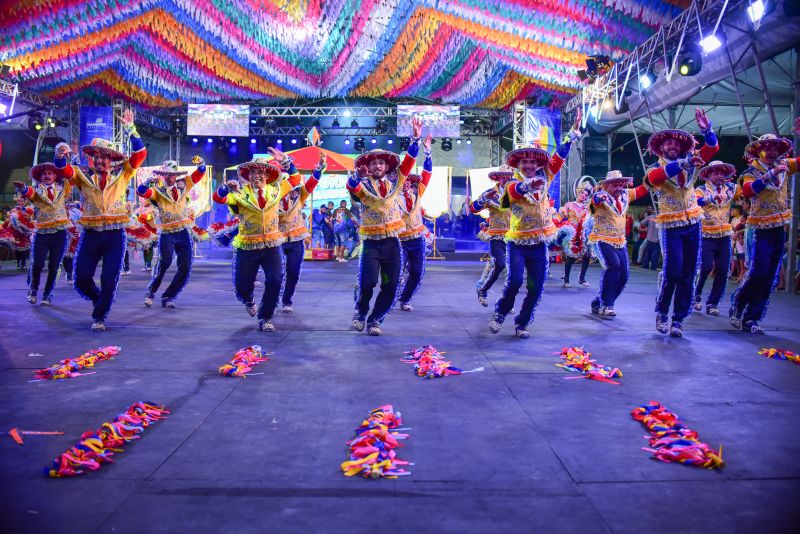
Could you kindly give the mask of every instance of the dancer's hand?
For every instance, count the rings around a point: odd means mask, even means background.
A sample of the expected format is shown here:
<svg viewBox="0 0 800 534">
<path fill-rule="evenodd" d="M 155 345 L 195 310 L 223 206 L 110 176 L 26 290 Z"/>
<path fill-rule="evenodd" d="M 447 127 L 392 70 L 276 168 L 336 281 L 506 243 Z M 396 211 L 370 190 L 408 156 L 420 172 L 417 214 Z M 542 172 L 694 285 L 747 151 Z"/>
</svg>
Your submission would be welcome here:
<svg viewBox="0 0 800 534">
<path fill-rule="evenodd" d="M 711 126 L 711 122 L 703 108 L 699 107 L 695 109 L 695 115 L 698 126 L 702 132 L 706 132 Z"/>
<path fill-rule="evenodd" d="M 688 158 L 690 165 L 691 165 L 698 168 L 705 166 L 705 162 L 701 157 L 697 156 L 693 156 L 689 158 Z"/>
<path fill-rule="evenodd" d="M 289 157 L 281 151 L 276 148 L 272 147 L 267 148 L 271 154 L 278 163 L 282 163 Z"/>
<path fill-rule="evenodd" d="M 359 178 L 363 178 L 369 175 L 368 169 L 366 165 L 360 165 L 357 169 L 357 175 Z"/>
<path fill-rule="evenodd" d="M 126 126 L 132 126 L 134 121 L 135 116 L 133 110 L 127 109 L 123 111 L 120 121 Z"/>
<path fill-rule="evenodd" d="M 418 139 L 421 137 L 423 124 L 424 124 L 422 118 L 418 116 L 414 116 L 411 121 L 412 127 L 412 139 Z"/>
<path fill-rule="evenodd" d="M 427 156 L 431 152 L 432 140 L 433 140 L 432 135 L 428 134 L 423 144 L 424 150 Z"/>
<path fill-rule="evenodd" d="M 15 187 L 17 191 L 21 191 L 25 189 L 26 188 L 26 184 L 22 182 L 18 181 L 14 181 L 12 182 Z"/>
<path fill-rule="evenodd" d="M 238 191 L 239 189 L 239 184 L 237 181 L 233 180 L 229 180 L 225 182 L 225 186 L 227 187 L 229 191 L 234 192 Z"/>
</svg>

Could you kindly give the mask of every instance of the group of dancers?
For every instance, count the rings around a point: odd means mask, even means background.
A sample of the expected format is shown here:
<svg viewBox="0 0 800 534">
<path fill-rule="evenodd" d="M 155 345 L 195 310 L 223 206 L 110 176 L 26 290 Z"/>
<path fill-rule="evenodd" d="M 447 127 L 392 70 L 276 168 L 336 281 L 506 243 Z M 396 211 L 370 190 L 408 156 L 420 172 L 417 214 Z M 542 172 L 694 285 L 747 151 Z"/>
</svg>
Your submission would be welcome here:
<svg viewBox="0 0 800 534">
<path fill-rule="evenodd" d="M 625 233 L 627 211 L 632 201 L 650 194 L 657 206 L 664 262 L 656 299 L 656 330 L 681 338 L 684 321 L 693 309 L 702 310 L 701 292 L 712 269 L 715 279 L 706 301 L 706 313 L 717 316 L 729 270 L 732 229 L 728 219 L 731 205 L 737 197 L 750 212 L 746 223 L 752 234 L 747 273 L 732 297 L 729 318 L 735 327 L 757 335 L 780 267 L 785 242 L 784 225 L 790 218 L 787 175 L 799 171 L 800 160 L 784 158 L 791 148 L 789 140 L 766 134 L 746 147 L 749 165 L 735 185 L 735 166 L 712 159 L 720 147 L 710 121 L 700 108 L 695 118 L 705 143 L 698 150 L 692 133 L 673 129 L 656 132 L 649 139 L 648 148 L 659 160 L 646 171 L 643 185 L 633 188 L 633 179 L 613 170 L 597 183 L 584 179 L 575 184 L 576 199 L 555 213 L 547 190 L 570 152 L 571 144 L 580 138 L 580 117 L 553 154 L 535 145 L 510 151 L 505 166 L 489 175 L 496 185 L 468 204 L 472 212 L 488 209 L 489 217 L 481 234 L 489 242 L 491 259 L 477 285 L 478 303 L 488 308 L 488 291 L 506 269 L 505 283 L 488 324 L 492 333 L 499 333 L 525 280 L 527 292 L 514 319 L 515 337 L 527 339 L 549 270 L 548 245 L 556 240 L 561 226 L 571 229 L 562 247 L 565 257 L 564 287 L 570 287 L 571 265 L 581 263 L 579 284 L 587 288 L 586 273 L 592 255 L 599 259 L 602 269 L 599 293 L 590 303 L 591 313 L 608 319 L 616 315 L 615 304 L 630 277 Z M 42 304 L 50 304 L 55 277 L 74 228 L 67 205 L 73 186 L 81 191 L 80 240 L 75 252 L 74 285 L 79 294 L 93 303 L 93 331 L 103 331 L 123 268 L 129 212 L 127 201 L 128 185 L 147 155 L 129 109 L 120 118 L 133 150 L 128 157 L 106 140 L 96 139 L 81 149 L 89 161 L 89 176 L 70 160 L 71 148 L 62 142 L 57 146 L 54 162 L 36 165 L 30 171 L 31 185 L 15 182 L 21 199 L 34 204 L 33 262 L 29 275 L 29 301 L 34 304 L 45 257 L 50 256 Z M 423 144 L 425 158 L 420 176 L 414 174 L 424 123 L 415 116 L 409 146 L 402 162 L 398 154 L 379 149 L 361 153 L 347 182 L 348 192 L 363 207 L 359 231 L 363 244 L 359 262 L 352 329 L 380 336 L 382 323 L 398 300 L 401 311 L 414 311 L 411 302 L 424 276 L 426 243 L 421 200 L 432 174 L 430 135 Z M 237 236 L 232 240 L 234 292 L 263 332 L 275 331 L 273 318 L 280 298 L 283 312 L 291 313 L 308 233 L 301 211 L 326 169 L 325 155 L 305 181 L 290 156 L 271 148 L 272 160 L 257 159 L 239 165 L 236 180 L 230 180 L 213 193 L 213 201 L 226 205 L 236 220 Z M 162 308 L 175 308 L 175 300 L 189 281 L 193 257 L 192 220 L 187 205 L 191 188 L 205 178 L 205 162 L 195 156 L 196 169 L 190 175 L 168 160 L 135 190 L 149 208 L 137 219 L 158 234 L 158 259 L 143 304 L 151 308 L 167 269 L 177 255 L 177 272 L 160 298 Z M 258 271 L 264 272 L 264 290 L 258 305 L 254 293 Z M 93 280 L 101 259 L 100 287 Z M 370 309 L 374 291 L 380 282 L 379 292 Z"/>
</svg>

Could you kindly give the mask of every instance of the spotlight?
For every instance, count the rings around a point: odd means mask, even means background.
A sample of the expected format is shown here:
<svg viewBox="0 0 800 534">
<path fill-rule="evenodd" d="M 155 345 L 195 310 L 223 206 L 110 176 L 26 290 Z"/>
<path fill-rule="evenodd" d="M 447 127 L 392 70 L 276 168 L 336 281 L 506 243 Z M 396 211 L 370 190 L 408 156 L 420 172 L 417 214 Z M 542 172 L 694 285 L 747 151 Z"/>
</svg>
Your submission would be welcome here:
<svg viewBox="0 0 800 534">
<path fill-rule="evenodd" d="M 466 142 L 467 145 L 471 145 L 472 143 L 472 141 L 470 137 L 467 137 Z"/>
<path fill-rule="evenodd" d="M 443 138 L 442 141 L 441 147 L 443 151 L 450 151 L 452 148 L 452 140 L 449 138 Z"/>
<path fill-rule="evenodd" d="M 340 124 L 338 120 L 338 118 L 335 118 L 332 123 L 332 128 L 336 129 L 340 128 Z"/>
<path fill-rule="evenodd" d="M 257 140 L 255 138 L 251 138 L 250 140 L 250 144 L 256 144 Z"/>
<path fill-rule="evenodd" d="M 394 140 L 390 138 L 387 140 L 387 144 L 392 145 L 394 141 L 392 141 Z"/>
<path fill-rule="evenodd" d="M 707 54 L 719 48 L 722 44 L 719 38 L 715 34 L 711 34 L 701 40 L 699 44 L 701 45 L 705 53 Z"/>
<path fill-rule="evenodd" d="M 279 138 L 278 140 L 277 138 L 276 144 L 281 144 L 282 146 L 283 140 Z"/>
<path fill-rule="evenodd" d="M 385 134 L 386 132 L 387 127 L 386 122 L 384 119 L 380 119 L 377 121 L 376 128 L 376 133 L 380 135 Z"/>
<path fill-rule="evenodd" d="M 463 124 L 466 122 L 462 119 L 460 119 L 459 122 L 459 124 Z"/>
<path fill-rule="evenodd" d="M 44 123 L 44 116 L 39 113 L 35 113 L 29 117 L 28 121 L 28 125 L 29 129 L 39 131 L 43 129 Z"/>
<path fill-rule="evenodd" d="M 359 128 L 359 124 L 356 118 L 351 121 L 351 128 Z"/>
<path fill-rule="evenodd" d="M 762 0 L 754 0 L 746 9 L 748 15 L 750 19 L 753 23 L 758 23 L 762 18 L 765 15 L 766 7 Z"/>
<path fill-rule="evenodd" d="M 56 120 L 52 117 L 48 117 L 47 120 L 47 124 L 50 128 L 54 128 L 56 125 Z"/>
<path fill-rule="evenodd" d="M 373 137 L 370 141 L 373 145 L 377 143 L 377 139 Z"/>
<path fill-rule="evenodd" d="M 192 139 L 192 143 L 195 144 L 199 143 L 198 142 L 198 138 L 197 137 L 193 137 Z"/>
<path fill-rule="evenodd" d="M 400 141 L 400 147 L 402 151 L 407 151 L 410 145 L 410 141 L 408 137 L 402 137 Z"/>
<path fill-rule="evenodd" d="M 296 138 L 292 138 L 291 140 L 291 144 L 297 144 L 297 140 Z"/>
<path fill-rule="evenodd" d="M 343 116 L 346 117 L 350 117 L 352 114 L 350 109 L 345 109 L 344 113 L 343 111 Z"/>
<path fill-rule="evenodd" d="M 233 138 L 229 141 L 233 144 L 236 144 L 237 143 L 237 139 L 235 138 Z"/>
<path fill-rule="evenodd" d="M 349 137 L 347 137 L 344 142 L 345 145 L 350 145 L 350 141 Z"/>
<path fill-rule="evenodd" d="M 252 124 L 256 124 L 257 123 L 257 119 L 254 118 L 250 120 L 251 125 Z"/>
<path fill-rule="evenodd" d="M 318 128 L 322 127 L 319 119 L 315 119 L 312 124 L 314 126 Z"/>
<path fill-rule="evenodd" d="M 456 140 L 457 145 L 458 144 L 462 144 L 462 138 L 461 140 L 460 138 Z"/>
<path fill-rule="evenodd" d="M 695 76 L 702 70 L 702 55 L 696 52 L 683 53 L 678 59 L 679 63 L 679 73 L 683 76 Z"/>
<path fill-rule="evenodd" d="M 211 137 L 207 138 L 207 143 L 213 143 L 213 138 L 209 138 Z"/>
<path fill-rule="evenodd" d="M 640 75 L 639 80 L 639 85 L 642 90 L 646 90 L 655 83 L 656 79 L 655 74 L 651 71 L 646 71 Z"/>
<path fill-rule="evenodd" d="M 358 138 L 355 138 L 354 146 L 355 150 L 359 152 L 363 152 L 365 150 L 366 146 L 364 139 L 364 138 L 360 137 L 356 137 Z"/>
</svg>

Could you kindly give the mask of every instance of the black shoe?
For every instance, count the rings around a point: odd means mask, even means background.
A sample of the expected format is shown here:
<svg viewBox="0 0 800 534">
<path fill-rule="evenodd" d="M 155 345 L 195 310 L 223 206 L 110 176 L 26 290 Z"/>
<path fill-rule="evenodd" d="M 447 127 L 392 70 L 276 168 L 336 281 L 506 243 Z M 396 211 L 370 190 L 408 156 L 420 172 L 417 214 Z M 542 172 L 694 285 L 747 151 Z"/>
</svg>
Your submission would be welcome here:
<svg viewBox="0 0 800 534">
<path fill-rule="evenodd" d="M 680 321 L 673 321 L 670 330 L 669 335 L 672 337 L 680 338 L 684 336 L 683 335 L 682 325 Z"/>
<path fill-rule="evenodd" d="M 656 328 L 659 333 L 664 334 L 668 334 L 669 330 L 668 320 L 666 315 L 657 314 L 656 319 Z"/>
<path fill-rule="evenodd" d="M 743 331 L 758 335 L 763 335 L 765 334 L 764 330 L 760 327 L 756 321 L 744 321 L 741 327 Z"/>
</svg>

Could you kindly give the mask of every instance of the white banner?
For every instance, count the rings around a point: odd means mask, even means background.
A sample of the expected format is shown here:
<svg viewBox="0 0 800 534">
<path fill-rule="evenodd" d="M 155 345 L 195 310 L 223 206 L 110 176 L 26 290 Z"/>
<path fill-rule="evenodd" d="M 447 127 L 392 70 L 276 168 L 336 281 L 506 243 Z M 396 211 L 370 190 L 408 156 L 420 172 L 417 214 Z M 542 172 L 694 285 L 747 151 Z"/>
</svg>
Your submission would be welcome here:
<svg viewBox="0 0 800 534">
<path fill-rule="evenodd" d="M 421 204 L 427 216 L 432 217 L 437 217 L 450 210 L 451 178 L 451 167 L 447 166 L 434 166 L 429 184 L 421 200 Z M 419 174 L 423 169 L 418 166 L 415 172 Z"/>
</svg>

